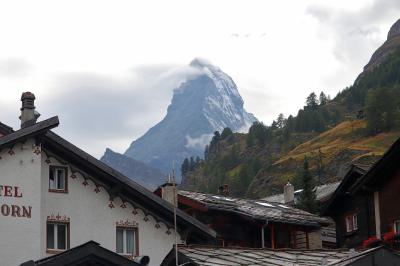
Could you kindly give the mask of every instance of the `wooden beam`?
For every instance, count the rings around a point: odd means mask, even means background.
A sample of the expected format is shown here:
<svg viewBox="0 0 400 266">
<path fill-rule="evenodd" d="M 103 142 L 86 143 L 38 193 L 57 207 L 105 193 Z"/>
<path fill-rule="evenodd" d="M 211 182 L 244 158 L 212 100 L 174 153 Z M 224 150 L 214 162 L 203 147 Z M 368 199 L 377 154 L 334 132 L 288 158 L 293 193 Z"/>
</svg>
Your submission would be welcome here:
<svg viewBox="0 0 400 266">
<path fill-rule="evenodd" d="M 309 249 L 309 240 L 308 231 L 305 231 L 306 237 L 306 248 Z"/>
<path fill-rule="evenodd" d="M 274 249 L 275 249 L 275 230 L 273 225 L 270 226 L 271 234 L 271 248 Z"/>
</svg>

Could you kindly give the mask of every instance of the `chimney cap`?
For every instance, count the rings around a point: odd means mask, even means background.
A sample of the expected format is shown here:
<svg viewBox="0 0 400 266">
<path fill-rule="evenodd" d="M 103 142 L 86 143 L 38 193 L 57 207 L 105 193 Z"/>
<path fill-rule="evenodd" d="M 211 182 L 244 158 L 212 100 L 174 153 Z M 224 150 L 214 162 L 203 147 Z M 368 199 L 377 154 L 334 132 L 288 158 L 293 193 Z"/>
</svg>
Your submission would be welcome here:
<svg viewBox="0 0 400 266">
<path fill-rule="evenodd" d="M 21 100 L 22 101 L 26 99 L 36 100 L 35 99 L 35 95 L 32 93 L 28 91 L 29 92 L 26 92 L 22 93 Z"/>
</svg>

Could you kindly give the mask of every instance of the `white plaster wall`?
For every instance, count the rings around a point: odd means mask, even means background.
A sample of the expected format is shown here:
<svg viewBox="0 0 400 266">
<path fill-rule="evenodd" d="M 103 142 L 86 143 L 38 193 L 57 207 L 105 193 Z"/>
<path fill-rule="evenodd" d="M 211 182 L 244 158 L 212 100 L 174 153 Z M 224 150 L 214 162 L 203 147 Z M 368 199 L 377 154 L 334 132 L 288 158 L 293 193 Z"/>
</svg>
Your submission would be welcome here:
<svg viewBox="0 0 400 266">
<path fill-rule="evenodd" d="M 22 206 L 32 206 L 31 218 L 20 217 L 4 216 L 0 213 L 0 266 L 14 266 L 31 259 L 37 259 L 41 256 L 40 244 L 41 234 L 40 230 L 41 219 L 40 210 L 41 200 L 40 171 L 41 153 L 37 154 L 33 153 L 35 148 L 33 140 L 29 140 L 24 144 L 18 144 L 14 146 L 12 150 L 15 154 L 10 156 L 9 149 L 0 150 L 0 185 L 5 185 L 18 186 L 22 194 L 22 198 L 8 197 L 0 196 L 0 206 L 4 204 Z"/>
<path fill-rule="evenodd" d="M 105 248 L 116 252 L 116 222 L 120 220 L 134 222 L 138 223 L 139 241 L 139 255 L 147 255 L 151 257 L 150 265 L 159 265 L 171 249 L 175 240 L 173 230 L 171 229 L 171 234 L 167 234 L 168 229 L 164 223 L 160 222 L 160 228 L 156 228 L 156 222 L 152 216 L 148 216 L 149 220 L 146 223 L 144 214 L 140 209 L 136 215 L 132 214 L 134 208 L 128 202 L 125 209 L 121 207 L 122 203 L 121 199 L 117 197 L 113 202 L 114 208 L 109 207 L 109 195 L 102 186 L 99 193 L 95 193 L 96 186 L 91 180 L 87 180 L 88 185 L 83 185 L 85 180 L 79 172 L 74 172 L 76 179 L 71 178 L 71 169 L 68 165 L 68 194 L 48 192 L 48 183 L 49 163 L 46 163 L 46 154 L 43 152 L 42 161 L 42 187 L 43 195 L 42 202 L 43 206 L 42 213 L 42 235 L 44 235 L 47 216 L 54 214 L 63 216 L 65 215 L 70 218 L 70 247 L 72 248 L 88 241 L 93 240 L 99 243 Z M 42 237 L 42 256 L 47 256 L 45 246 L 46 239 Z M 50 165 L 58 165 L 65 166 L 50 156 Z"/>
</svg>

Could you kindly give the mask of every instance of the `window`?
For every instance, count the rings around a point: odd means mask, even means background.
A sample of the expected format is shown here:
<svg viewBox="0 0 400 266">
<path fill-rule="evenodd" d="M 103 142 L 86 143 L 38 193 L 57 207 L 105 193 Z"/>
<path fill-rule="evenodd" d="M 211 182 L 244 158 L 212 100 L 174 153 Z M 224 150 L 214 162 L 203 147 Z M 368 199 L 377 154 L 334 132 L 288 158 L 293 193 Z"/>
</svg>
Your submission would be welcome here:
<svg viewBox="0 0 400 266">
<path fill-rule="evenodd" d="M 346 225 L 346 231 L 348 232 L 352 232 L 358 230 L 358 227 L 357 214 L 350 214 L 352 215 L 348 215 L 345 217 Z"/>
<path fill-rule="evenodd" d="M 137 228 L 130 228 L 117 227 L 116 232 L 116 252 L 122 255 L 133 257 L 138 255 L 137 236 Z"/>
<path fill-rule="evenodd" d="M 67 168 L 65 167 L 54 166 L 50 166 L 49 177 L 49 191 L 54 192 L 64 192 L 64 193 L 68 192 L 67 183 Z"/>
<path fill-rule="evenodd" d="M 65 250 L 69 248 L 69 224 L 65 223 L 58 223 L 48 222 L 47 225 L 47 250 L 52 250 L 56 251 L 61 250 Z"/>
<path fill-rule="evenodd" d="M 400 234 L 400 220 L 396 220 L 395 222 L 394 220 L 394 231 L 396 234 Z"/>
</svg>

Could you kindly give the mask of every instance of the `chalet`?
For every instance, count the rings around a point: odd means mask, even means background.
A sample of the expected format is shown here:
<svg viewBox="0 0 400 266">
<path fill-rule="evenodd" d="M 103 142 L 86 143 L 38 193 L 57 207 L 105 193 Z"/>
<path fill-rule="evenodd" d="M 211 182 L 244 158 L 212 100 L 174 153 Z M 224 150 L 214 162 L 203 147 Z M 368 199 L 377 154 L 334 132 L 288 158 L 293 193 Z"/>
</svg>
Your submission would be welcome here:
<svg viewBox="0 0 400 266">
<path fill-rule="evenodd" d="M 55 117 L 36 123 L 37 116 L 34 105 L 35 96 L 28 92 L 22 95 L 21 122 L 21 129 L 15 131 L 4 124 L 0 124 L 0 248 L 1 266 L 13 266 L 25 262 L 29 265 L 58 265 L 59 258 L 75 258 L 83 254 L 105 256 L 111 261 L 120 261 L 119 255 L 132 259 L 146 255 L 150 257 L 150 265 L 159 265 L 176 241 L 180 243 L 213 243 L 216 233 L 183 211 L 177 210 L 177 231 L 174 230 L 174 210 L 172 205 L 91 156 L 51 131 L 59 124 L 59 118 Z M 102 247 L 95 247 L 91 240 L 98 242 Z M 45 264 L 52 260 L 57 262 Z M 122 265 L 135 265 L 127 263 Z"/>
<path fill-rule="evenodd" d="M 295 190 L 289 186 L 293 186 L 288 182 L 284 187 L 284 193 L 270 196 L 263 198 L 263 200 L 280 203 L 292 205 L 296 205 L 299 201 L 301 193 L 304 190 L 301 189 Z M 328 225 L 321 227 L 321 232 L 322 248 L 334 248 L 337 246 L 336 239 L 336 226 L 333 219 L 327 217 L 323 217 L 328 219 L 329 223 Z M 328 201 L 338 187 L 341 182 L 333 182 L 314 187 L 317 202 L 322 206 Z"/>
<path fill-rule="evenodd" d="M 326 219 L 320 217 L 284 204 L 268 202 L 264 200 L 255 200 L 239 198 L 235 198 L 224 195 L 216 195 L 182 190 L 178 190 L 178 205 L 180 209 L 204 223 L 217 232 L 220 245 L 225 246 L 237 246 L 259 248 L 308 248 L 310 249 L 321 248 L 321 239 L 320 228 L 327 223 Z M 167 200 L 171 200 L 172 184 L 165 184 L 155 191 L 154 193 Z"/>
<path fill-rule="evenodd" d="M 398 139 L 376 163 L 369 167 L 353 165 L 334 194 L 329 203 L 324 210 L 325 214 L 330 216 L 335 220 L 337 227 L 338 246 L 355 247 L 360 247 L 361 245 L 381 240 L 386 242 L 396 248 L 399 248 L 400 228 L 400 208 L 397 204 L 400 194 L 400 139 Z"/>
</svg>

